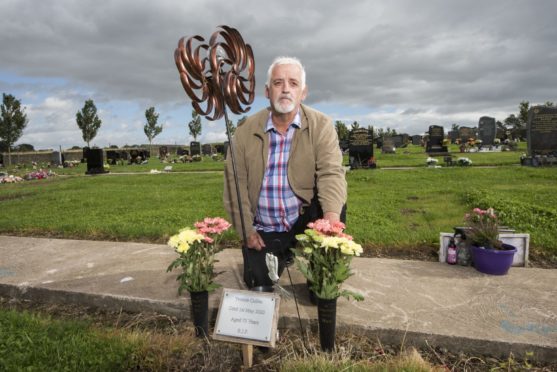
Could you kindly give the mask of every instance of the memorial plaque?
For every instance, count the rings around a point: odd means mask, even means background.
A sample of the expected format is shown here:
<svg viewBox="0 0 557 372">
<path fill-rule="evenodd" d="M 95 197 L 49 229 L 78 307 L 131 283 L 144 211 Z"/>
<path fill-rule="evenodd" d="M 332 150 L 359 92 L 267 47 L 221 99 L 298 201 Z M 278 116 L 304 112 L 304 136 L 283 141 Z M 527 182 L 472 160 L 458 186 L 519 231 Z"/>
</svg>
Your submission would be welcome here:
<svg viewBox="0 0 557 372">
<path fill-rule="evenodd" d="M 349 138 L 349 162 L 351 169 L 362 168 L 368 168 L 372 164 L 373 152 L 373 131 L 363 128 L 351 130 Z"/>
<path fill-rule="evenodd" d="M 190 155 L 192 156 L 197 155 L 201 155 L 201 144 L 198 142 L 193 141 L 191 142 L 190 143 Z"/>
<path fill-rule="evenodd" d="M 557 107 L 539 106 L 533 106 L 528 113 L 527 136 L 528 155 L 533 156 L 540 155 L 557 156 Z"/>
<path fill-rule="evenodd" d="M 497 128 L 495 118 L 484 116 L 479 119 L 478 130 L 478 137 L 482 142 L 482 146 L 490 146 L 494 145 L 495 137 L 496 139 Z"/>
<path fill-rule="evenodd" d="M 276 338 L 276 332 L 278 320 L 278 311 L 280 300 L 280 296 L 270 293 L 264 293 L 240 290 L 224 289 L 215 325 L 213 337 L 214 339 L 274 347 Z"/>
<path fill-rule="evenodd" d="M 438 153 L 438 154 L 447 153 L 447 147 L 443 145 L 444 135 L 444 129 L 442 126 L 430 125 L 428 132 L 428 140 L 426 150 L 427 153 L 433 154 Z"/>
</svg>

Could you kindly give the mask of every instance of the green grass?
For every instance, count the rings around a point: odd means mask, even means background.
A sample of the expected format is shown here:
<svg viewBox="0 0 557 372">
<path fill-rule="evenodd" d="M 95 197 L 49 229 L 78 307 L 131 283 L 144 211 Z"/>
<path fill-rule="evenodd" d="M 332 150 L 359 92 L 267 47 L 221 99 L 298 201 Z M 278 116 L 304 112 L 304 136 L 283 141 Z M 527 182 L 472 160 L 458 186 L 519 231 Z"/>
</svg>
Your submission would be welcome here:
<svg viewBox="0 0 557 372">
<path fill-rule="evenodd" d="M 139 348 L 139 343 L 106 330 L 101 330 L 90 327 L 87 323 L 75 321 L 59 321 L 25 312 L 21 313 L 13 310 L 0 310 L 0 371 L 96 371 L 125 370 L 133 367 L 133 357 Z"/>
<path fill-rule="evenodd" d="M 193 328 L 183 323 L 175 325 L 170 318 L 162 318 L 155 315 L 124 320 L 122 326 L 109 326 L 100 318 L 100 324 L 94 324 L 95 316 L 86 321 L 68 319 L 68 315 L 56 319 L 41 312 L 20 311 L 0 308 L 0 371 L 81 371 L 180 370 L 240 370 L 242 362 L 240 344 L 215 341 L 207 342 L 194 336 Z M 302 345 L 298 335 L 280 341 L 270 355 L 257 354 L 255 361 L 261 369 L 283 371 L 336 371 L 340 369 L 348 371 L 382 371 L 386 370 L 427 371 L 435 370 L 431 363 L 423 359 L 417 351 L 412 349 L 397 355 L 380 355 L 371 348 L 367 339 L 361 343 L 361 350 L 349 352 L 345 350 L 324 354 L 315 350 L 317 340 L 310 337 L 310 349 L 304 352 L 294 345 Z M 354 340 L 347 339 L 348 335 L 339 334 L 338 341 L 351 350 L 359 347 Z M 156 318 L 163 324 L 152 325 Z M 163 323 L 172 322 L 170 327 Z"/>
<path fill-rule="evenodd" d="M 348 173 L 348 232 L 365 246 L 389 249 L 400 247 L 438 247 L 439 232 L 452 232 L 452 227 L 462 225 L 464 213 L 471 208 L 492 206 L 500 212 L 504 224 L 531 235 L 531 248 L 557 254 L 557 194 L 555 190 L 557 171 L 553 168 L 532 168 L 516 166 L 487 168 L 473 167 L 445 167 L 438 169 L 422 167 L 406 170 L 356 170 Z M 163 242 L 179 229 L 207 216 L 226 216 L 222 204 L 222 172 L 212 173 L 147 174 L 57 177 L 48 179 L 0 186 L 0 233 L 92 239 Z M 224 239 L 235 240 L 236 236 L 230 232 Z"/>
</svg>

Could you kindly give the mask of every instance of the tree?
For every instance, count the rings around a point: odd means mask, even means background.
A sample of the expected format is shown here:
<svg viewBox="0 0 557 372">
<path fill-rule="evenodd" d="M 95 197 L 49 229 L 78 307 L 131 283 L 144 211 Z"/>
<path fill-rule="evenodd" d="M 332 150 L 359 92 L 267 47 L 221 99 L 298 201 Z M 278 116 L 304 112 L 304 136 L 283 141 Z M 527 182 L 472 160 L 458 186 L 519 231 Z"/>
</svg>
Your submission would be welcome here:
<svg viewBox="0 0 557 372">
<path fill-rule="evenodd" d="M 530 101 L 521 101 L 519 105 L 519 115 L 518 117 L 520 121 L 521 126 L 524 127 L 526 126 L 528 120 L 529 102 Z"/>
<path fill-rule="evenodd" d="M 152 153 L 152 141 L 156 136 L 162 132 L 162 125 L 158 126 L 157 125 L 159 114 L 157 114 L 154 107 L 149 107 L 145 112 L 147 122 L 144 127 L 144 132 L 148 139 L 149 143 L 149 152 Z"/>
<path fill-rule="evenodd" d="M 25 108 L 21 108 L 21 102 L 12 95 L 3 93 L 3 102 L 0 108 L 1 112 L 0 121 L 0 138 L 8 150 L 8 165 L 11 165 L 11 148 L 16 141 L 21 137 L 23 130 L 26 126 L 28 121 L 25 112 Z"/>
<path fill-rule="evenodd" d="M 339 141 L 348 141 L 350 133 L 345 123 L 339 120 L 338 120 L 336 121 L 335 122 L 335 130 L 336 130 Z"/>
<path fill-rule="evenodd" d="M 351 130 L 359 129 L 360 126 L 358 122 L 356 121 L 354 121 L 351 126 Z"/>
<path fill-rule="evenodd" d="M 16 151 L 24 152 L 28 152 L 35 151 L 34 146 L 30 144 L 25 144 L 20 144 L 14 148 L 18 150 Z"/>
<path fill-rule="evenodd" d="M 82 130 L 83 140 L 87 143 L 87 147 L 90 147 L 90 141 L 94 139 L 102 123 L 97 114 L 97 109 L 92 99 L 86 101 L 82 110 L 76 113 L 76 120 L 78 127 Z"/>
<path fill-rule="evenodd" d="M 197 136 L 199 136 L 200 135 L 202 130 L 201 119 L 200 115 L 194 110 L 192 110 L 192 119 L 189 123 L 188 125 L 189 129 L 189 133 L 194 139 L 194 141 L 197 141 Z"/>
<path fill-rule="evenodd" d="M 554 105 L 554 103 L 550 101 L 546 101 L 544 105 L 548 107 L 553 107 Z"/>
<path fill-rule="evenodd" d="M 236 128 L 232 120 L 226 120 L 227 129 L 230 133 L 231 138 L 234 135 Z M 238 122 L 240 122 L 239 120 Z"/>
</svg>

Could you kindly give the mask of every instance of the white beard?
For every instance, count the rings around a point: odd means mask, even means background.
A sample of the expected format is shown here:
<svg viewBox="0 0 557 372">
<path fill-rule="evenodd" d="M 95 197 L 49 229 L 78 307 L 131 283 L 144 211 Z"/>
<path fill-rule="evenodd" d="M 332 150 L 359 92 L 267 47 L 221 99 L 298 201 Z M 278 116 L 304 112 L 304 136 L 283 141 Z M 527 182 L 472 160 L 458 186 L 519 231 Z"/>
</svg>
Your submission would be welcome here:
<svg viewBox="0 0 557 372">
<path fill-rule="evenodd" d="M 295 106 L 294 102 L 290 101 L 289 102 L 285 104 L 281 104 L 281 100 L 279 97 L 274 103 L 274 108 L 278 113 L 285 114 L 292 112 L 295 108 Z"/>
</svg>

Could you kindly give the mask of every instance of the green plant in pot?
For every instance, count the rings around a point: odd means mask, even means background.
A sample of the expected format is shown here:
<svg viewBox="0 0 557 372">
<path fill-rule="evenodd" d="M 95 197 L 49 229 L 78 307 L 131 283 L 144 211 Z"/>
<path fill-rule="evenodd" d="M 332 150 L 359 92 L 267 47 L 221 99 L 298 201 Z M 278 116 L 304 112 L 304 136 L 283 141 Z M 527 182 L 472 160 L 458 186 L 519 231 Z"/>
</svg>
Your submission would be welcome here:
<svg viewBox="0 0 557 372">
<path fill-rule="evenodd" d="M 495 211 L 492 207 L 485 210 L 479 208 L 475 208 L 469 213 L 465 214 L 466 229 L 465 234 L 471 245 L 471 250 L 474 266 L 477 270 L 483 273 L 495 275 L 503 275 L 507 273 L 513 262 L 514 255 L 517 251 L 515 247 L 504 243 L 499 238 L 499 220 Z"/>
<path fill-rule="evenodd" d="M 184 289 L 189 290 L 192 306 L 193 318 L 197 336 L 204 337 L 208 335 L 208 293 L 219 287 L 213 280 L 215 276 L 214 271 L 215 255 L 219 249 L 219 242 L 223 233 L 232 225 L 225 220 L 216 216 L 216 218 L 207 218 L 194 224 L 195 229 L 188 227 L 180 230 L 178 234 L 169 238 L 168 245 L 176 250 L 178 257 L 167 267 L 167 273 L 177 268 L 181 268 L 182 272 L 176 277 L 179 282 L 178 295 L 181 295 Z"/>
<path fill-rule="evenodd" d="M 359 294 L 342 288 L 342 283 L 353 274 L 350 269 L 350 264 L 354 256 L 359 256 L 363 250 L 361 246 L 353 241 L 351 237 L 343 232 L 345 226 L 342 222 L 331 223 L 327 220 L 322 219 L 309 224 L 304 233 L 296 236 L 299 244 L 295 250 L 296 262 L 299 269 L 306 278 L 310 286 L 310 290 L 314 292 L 317 297 L 319 329 L 321 348 L 326 351 L 331 351 L 334 347 L 336 323 L 336 306 L 337 298 L 341 296 L 359 301 L 363 300 L 363 296 Z"/>
</svg>

